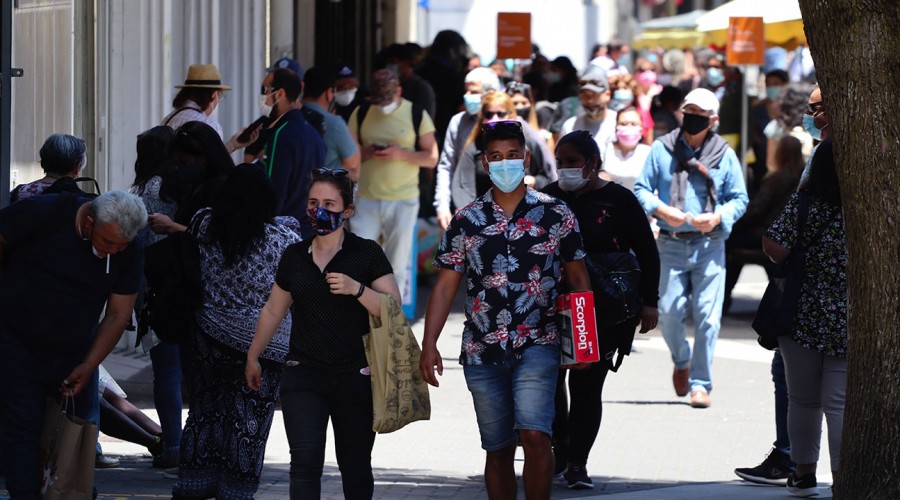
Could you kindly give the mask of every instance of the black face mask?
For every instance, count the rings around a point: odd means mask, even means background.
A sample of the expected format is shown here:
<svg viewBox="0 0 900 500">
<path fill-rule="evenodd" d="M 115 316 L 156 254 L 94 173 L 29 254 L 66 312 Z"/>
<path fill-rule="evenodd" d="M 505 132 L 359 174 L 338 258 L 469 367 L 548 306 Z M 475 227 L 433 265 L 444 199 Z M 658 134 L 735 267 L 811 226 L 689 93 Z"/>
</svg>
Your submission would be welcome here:
<svg viewBox="0 0 900 500">
<path fill-rule="evenodd" d="M 522 107 L 516 108 L 516 114 L 520 117 L 527 120 L 529 116 L 531 111 L 531 107 L 529 106 L 525 106 L 527 107 Z"/>
<path fill-rule="evenodd" d="M 682 130 L 692 135 L 696 135 L 706 129 L 710 126 L 710 118 L 705 116 L 694 114 L 684 113 L 683 117 Z"/>
</svg>

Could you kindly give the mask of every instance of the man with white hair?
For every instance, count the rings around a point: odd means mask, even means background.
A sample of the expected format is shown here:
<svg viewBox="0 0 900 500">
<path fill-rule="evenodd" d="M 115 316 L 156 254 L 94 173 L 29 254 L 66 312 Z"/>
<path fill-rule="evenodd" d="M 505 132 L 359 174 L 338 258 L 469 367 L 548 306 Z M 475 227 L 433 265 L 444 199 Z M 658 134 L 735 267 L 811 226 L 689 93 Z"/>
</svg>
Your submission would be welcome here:
<svg viewBox="0 0 900 500">
<path fill-rule="evenodd" d="M 479 67 L 470 71 L 465 78 L 464 111 L 458 113 L 451 118 L 444 139 L 443 148 L 437 166 L 434 207 L 435 205 L 438 221 L 445 230 L 452 216 L 451 207 L 451 193 L 450 184 L 453 171 L 465 146 L 466 142 L 475 126 L 479 124 L 482 98 L 490 92 L 500 91 L 501 87 L 499 79 L 495 71 L 486 67 Z"/>
<path fill-rule="evenodd" d="M 97 403 L 98 366 L 118 341 L 131 315 L 143 267 L 142 248 L 132 243 L 139 229 L 147 223 L 147 212 L 140 197 L 120 191 L 111 191 L 93 199 L 83 198 L 73 192 L 30 197 L 0 210 L 0 298 L 0 373 L 5 385 L 0 400 L 0 443 L 7 488 L 12 498 L 40 498 L 41 462 L 39 453 L 46 398 L 74 397 L 73 413 L 87 420 Z"/>
<path fill-rule="evenodd" d="M 735 152 L 712 130 L 718 119 L 719 101 L 710 90 L 696 88 L 686 96 L 681 108 L 684 115 L 682 126 L 655 140 L 634 192 L 646 212 L 657 218 L 660 231 L 658 242 L 661 265 L 660 281 L 659 324 L 675 365 L 672 381 L 678 396 L 691 395 L 691 407 L 706 408 L 711 404 L 709 393 L 713 387 L 711 370 L 715 343 L 719 333 L 724 296 L 725 264 L 724 244 L 736 220 L 744 214 L 748 200 L 741 167 Z M 693 355 L 686 334 L 688 304 L 695 324 Z"/>
</svg>

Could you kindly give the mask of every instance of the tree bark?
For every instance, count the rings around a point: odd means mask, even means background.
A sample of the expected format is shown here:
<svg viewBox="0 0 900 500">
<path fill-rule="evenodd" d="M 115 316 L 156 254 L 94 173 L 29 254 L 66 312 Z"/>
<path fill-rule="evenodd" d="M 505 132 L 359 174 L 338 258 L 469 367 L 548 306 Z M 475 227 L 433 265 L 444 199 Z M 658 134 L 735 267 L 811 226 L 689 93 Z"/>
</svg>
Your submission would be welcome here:
<svg viewBox="0 0 900 500">
<path fill-rule="evenodd" d="M 900 499 L 900 208 L 900 50 L 900 3 L 896 0 L 799 0 L 804 24 L 831 126 L 842 195 L 848 255 L 847 275 L 849 298 L 849 363 L 840 469 L 835 479 L 834 498 Z"/>
</svg>

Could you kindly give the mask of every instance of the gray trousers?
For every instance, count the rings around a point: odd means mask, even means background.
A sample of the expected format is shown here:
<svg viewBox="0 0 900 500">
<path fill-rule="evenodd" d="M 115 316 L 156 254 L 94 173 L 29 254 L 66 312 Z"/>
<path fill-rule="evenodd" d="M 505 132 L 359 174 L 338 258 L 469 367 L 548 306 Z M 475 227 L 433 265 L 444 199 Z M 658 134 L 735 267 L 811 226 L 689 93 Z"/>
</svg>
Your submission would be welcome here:
<svg viewBox="0 0 900 500">
<path fill-rule="evenodd" d="M 847 358 L 827 355 L 801 346 L 786 335 L 777 338 L 785 366 L 789 398 L 788 419 L 788 430 L 791 446 L 791 459 L 798 464 L 813 464 L 818 462 L 822 429 L 822 417 L 824 413 L 828 429 L 828 441 L 831 460 L 831 469 L 836 472 L 839 468 L 847 373 Z"/>
</svg>

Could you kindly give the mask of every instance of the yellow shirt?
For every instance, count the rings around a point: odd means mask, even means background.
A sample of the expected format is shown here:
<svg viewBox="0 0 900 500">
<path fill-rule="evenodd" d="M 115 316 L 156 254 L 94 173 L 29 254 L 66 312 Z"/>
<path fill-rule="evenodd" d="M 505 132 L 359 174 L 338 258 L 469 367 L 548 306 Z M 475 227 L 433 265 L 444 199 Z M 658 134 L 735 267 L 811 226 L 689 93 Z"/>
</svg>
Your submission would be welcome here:
<svg viewBox="0 0 900 500">
<path fill-rule="evenodd" d="M 395 201 L 419 198 L 419 172 L 420 166 L 400 160 L 370 159 L 362 162 L 359 183 L 359 194 L 361 198 L 376 200 Z M 361 134 L 357 132 L 357 120 L 358 107 L 352 114 L 348 122 L 350 133 L 355 137 L 361 137 L 363 148 L 373 145 L 393 145 L 409 151 L 416 151 L 415 136 L 413 125 L 412 103 L 403 98 L 399 107 L 388 115 L 384 115 L 378 106 L 371 106 L 363 119 Z M 431 117 L 423 110 L 419 130 L 419 136 L 434 132 L 435 128 Z"/>
</svg>

